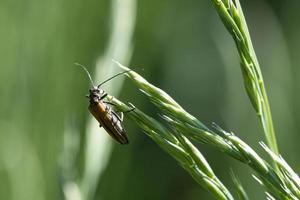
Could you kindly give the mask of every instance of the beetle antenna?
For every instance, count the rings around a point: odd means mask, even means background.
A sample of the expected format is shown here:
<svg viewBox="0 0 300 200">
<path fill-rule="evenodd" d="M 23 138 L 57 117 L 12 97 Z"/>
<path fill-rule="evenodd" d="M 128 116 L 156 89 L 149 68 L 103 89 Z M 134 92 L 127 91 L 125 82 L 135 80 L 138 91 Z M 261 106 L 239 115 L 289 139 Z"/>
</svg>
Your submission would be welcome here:
<svg viewBox="0 0 300 200">
<path fill-rule="evenodd" d="M 131 70 L 128 70 L 118 73 L 104 81 L 97 86 L 99 89 L 100 87 L 100 86 L 109 81 L 118 76 L 129 72 L 129 71 L 133 71 Z"/>
<path fill-rule="evenodd" d="M 76 65 L 81 67 L 87 74 L 92 85 L 93 86 L 95 86 L 90 74 L 87 69 L 86 67 L 81 64 L 77 63 L 73 63 Z"/>
</svg>

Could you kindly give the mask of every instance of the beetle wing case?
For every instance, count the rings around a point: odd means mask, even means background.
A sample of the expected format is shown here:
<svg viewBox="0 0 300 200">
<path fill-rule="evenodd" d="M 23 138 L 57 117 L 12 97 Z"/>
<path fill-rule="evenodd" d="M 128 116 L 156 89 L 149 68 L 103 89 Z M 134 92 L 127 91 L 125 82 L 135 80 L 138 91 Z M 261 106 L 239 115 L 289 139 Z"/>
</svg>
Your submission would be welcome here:
<svg viewBox="0 0 300 200">
<path fill-rule="evenodd" d="M 90 104 L 89 109 L 91 113 L 97 120 L 100 124 L 107 132 L 112 137 L 121 144 L 128 144 L 129 142 L 127 135 L 124 128 L 123 127 L 120 119 L 116 113 L 114 111 L 110 110 L 109 106 L 102 102 L 99 102 L 94 104 Z"/>
</svg>

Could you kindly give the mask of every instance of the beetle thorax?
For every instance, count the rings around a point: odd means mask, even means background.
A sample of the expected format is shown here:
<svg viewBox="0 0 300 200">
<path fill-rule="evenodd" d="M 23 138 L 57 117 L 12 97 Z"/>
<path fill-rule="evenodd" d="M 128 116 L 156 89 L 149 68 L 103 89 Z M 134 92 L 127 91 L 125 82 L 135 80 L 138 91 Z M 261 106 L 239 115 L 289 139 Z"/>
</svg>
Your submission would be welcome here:
<svg viewBox="0 0 300 200">
<path fill-rule="evenodd" d="M 89 92 L 90 92 L 89 95 L 90 103 L 98 103 L 102 100 L 102 96 L 106 93 L 103 90 L 96 87 L 94 87 L 90 89 Z"/>
</svg>

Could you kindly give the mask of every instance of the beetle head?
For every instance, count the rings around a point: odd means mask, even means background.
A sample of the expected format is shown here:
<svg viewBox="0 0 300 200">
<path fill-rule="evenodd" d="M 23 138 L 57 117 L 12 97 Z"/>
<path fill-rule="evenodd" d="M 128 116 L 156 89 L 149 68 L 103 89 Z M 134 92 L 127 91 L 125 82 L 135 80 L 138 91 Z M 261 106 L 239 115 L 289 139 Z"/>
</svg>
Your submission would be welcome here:
<svg viewBox="0 0 300 200">
<path fill-rule="evenodd" d="M 106 94 L 104 90 L 100 89 L 99 87 L 93 86 L 89 91 L 89 95 L 87 96 L 90 100 L 90 102 L 98 102 L 104 98 L 102 97 Z"/>
</svg>

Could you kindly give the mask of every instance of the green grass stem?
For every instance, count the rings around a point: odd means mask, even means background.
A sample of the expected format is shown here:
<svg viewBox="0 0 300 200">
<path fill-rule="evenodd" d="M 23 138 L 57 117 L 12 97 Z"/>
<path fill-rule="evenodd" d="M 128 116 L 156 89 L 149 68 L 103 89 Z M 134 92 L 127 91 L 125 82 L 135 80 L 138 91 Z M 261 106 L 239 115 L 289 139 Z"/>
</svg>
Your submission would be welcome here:
<svg viewBox="0 0 300 200">
<path fill-rule="evenodd" d="M 265 187 L 267 192 L 274 197 L 280 197 L 280 199 L 300 199 L 298 184 L 299 182 L 295 173 L 289 168 L 285 166 L 283 161 L 276 157 L 276 153 L 268 149 L 265 144 L 263 147 L 271 156 L 272 162 L 281 167 L 281 171 L 278 171 L 257 154 L 251 147 L 233 133 L 224 130 L 215 124 L 213 126 L 215 130 L 211 130 L 196 118 L 187 112 L 174 100 L 165 92 L 150 83 L 137 73 L 131 70 L 126 74 L 129 78 L 136 86 L 160 111 L 163 119 L 171 128 L 166 128 L 159 122 L 136 109 L 128 114 L 150 137 L 169 153 L 191 174 L 193 178 L 203 186 L 210 191 L 215 189 L 210 183 L 214 183 L 213 186 L 218 186 L 225 195 L 225 191 L 222 183 L 220 186 L 215 179 L 209 166 L 204 160 L 199 151 L 195 154 L 196 149 L 188 139 L 194 140 L 194 141 L 211 145 L 237 160 L 247 165 L 255 171 L 255 176 Z M 130 107 L 114 98 L 109 99 L 116 104 L 118 110 L 123 111 L 128 110 Z M 201 169 L 201 173 L 196 171 L 196 169 L 190 170 L 191 165 Z M 125 71 L 130 69 L 117 63 Z M 214 191 L 215 196 L 222 193 Z M 208 176 L 212 182 L 206 182 Z M 282 176 L 283 171 L 286 177 Z"/>
</svg>

